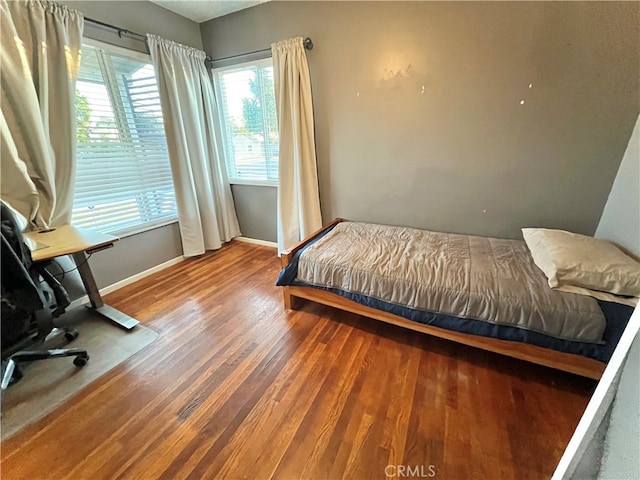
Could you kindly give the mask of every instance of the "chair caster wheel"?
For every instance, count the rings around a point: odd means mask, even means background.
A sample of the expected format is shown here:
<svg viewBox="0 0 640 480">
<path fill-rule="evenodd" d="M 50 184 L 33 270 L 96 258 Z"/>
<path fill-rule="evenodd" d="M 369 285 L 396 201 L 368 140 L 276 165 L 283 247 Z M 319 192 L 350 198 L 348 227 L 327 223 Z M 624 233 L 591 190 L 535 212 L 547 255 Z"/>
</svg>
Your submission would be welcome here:
<svg viewBox="0 0 640 480">
<path fill-rule="evenodd" d="M 66 340 L 70 342 L 74 340 L 79 336 L 79 332 L 75 330 L 66 330 L 64 334 Z"/>
<path fill-rule="evenodd" d="M 86 365 L 87 364 L 89 360 L 89 356 L 88 355 L 86 356 L 79 356 L 75 357 L 73 361 L 74 365 L 78 367 L 82 367 Z"/>
</svg>

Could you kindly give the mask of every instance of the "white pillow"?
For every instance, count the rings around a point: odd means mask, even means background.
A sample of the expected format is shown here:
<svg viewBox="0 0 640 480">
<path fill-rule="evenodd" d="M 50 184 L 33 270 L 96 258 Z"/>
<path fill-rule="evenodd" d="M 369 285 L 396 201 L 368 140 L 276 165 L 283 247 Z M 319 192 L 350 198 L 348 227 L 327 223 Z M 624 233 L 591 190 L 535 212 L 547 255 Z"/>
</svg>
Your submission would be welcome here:
<svg viewBox="0 0 640 480">
<path fill-rule="evenodd" d="M 576 293 L 586 293 L 579 290 L 585 289 L 632 297 L 640 297 L 640 264 L 623 252 L 610 242 L 587 236 L 559 230 L 536 228 L 522 228 L 523 236 L 535 263 L 547 275 L 549 287 Z"/>
</svg>

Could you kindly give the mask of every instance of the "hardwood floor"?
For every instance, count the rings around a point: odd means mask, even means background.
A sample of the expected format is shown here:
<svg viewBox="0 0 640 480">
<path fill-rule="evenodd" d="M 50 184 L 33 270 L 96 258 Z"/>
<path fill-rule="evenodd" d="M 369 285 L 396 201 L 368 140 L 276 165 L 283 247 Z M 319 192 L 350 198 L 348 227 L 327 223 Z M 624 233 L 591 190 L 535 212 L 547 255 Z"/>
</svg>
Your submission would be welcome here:
<svg viewBox="0 0 640 480">
<path fill-rule="evenodd" d="M 284 311 L 280 288 L 273 286 L 280 265 L 273 249 L 234 242 L 219 251 L 183 262 L 107 296 L 107 302 L 161 333 L 155 342 L 84 389 L 50 415 L 2 443 L 1 466 L 3 479 L 266 478 L 296 479 L 429 477 L 450 479 L 550 478 L 594 388 L 595 382 L 306 302 L 299 311 Z"/>
</svg>

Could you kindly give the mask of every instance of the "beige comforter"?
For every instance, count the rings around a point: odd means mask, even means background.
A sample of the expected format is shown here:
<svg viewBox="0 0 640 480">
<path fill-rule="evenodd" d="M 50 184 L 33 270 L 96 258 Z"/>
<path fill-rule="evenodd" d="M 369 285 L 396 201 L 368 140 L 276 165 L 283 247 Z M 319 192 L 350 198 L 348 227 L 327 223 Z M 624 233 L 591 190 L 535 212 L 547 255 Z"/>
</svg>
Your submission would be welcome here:
<svg viewBox="0 0 640 480">
<path fill-rule="evenodd" d="M 545 275 L 535 266 L 524 242 L 520 241 L 440 233 L 408 228 L 348 222 L 339 224 L 327 235 L 304 251 L 299 260 L 297 279 L 313 285 L 330 287 L 367 295 L 388 302 L 412 308 L 521 328 L 546 334 L 560 339 L 594 342 L 601 340 L 605 325 L 603 313 L 593 298 L 549 289 Z"/>
</svg>

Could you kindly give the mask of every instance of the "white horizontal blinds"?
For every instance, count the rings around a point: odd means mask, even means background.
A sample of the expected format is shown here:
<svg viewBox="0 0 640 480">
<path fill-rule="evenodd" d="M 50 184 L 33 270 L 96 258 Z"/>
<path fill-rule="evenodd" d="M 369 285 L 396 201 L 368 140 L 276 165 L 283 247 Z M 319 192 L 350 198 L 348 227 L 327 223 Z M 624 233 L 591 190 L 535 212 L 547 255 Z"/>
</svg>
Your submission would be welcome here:
<svg viewBox="0 0 640 480">
<path fill-rule="evenodd" d="M 225 157 L 230 182 L 278 182 L 278 157 L 279 151 L 278 130 L 273 83 L 273 69 L 271 59 L 241 65 L 219 69 L 214 72 L 214 79 L 219 100 L 220 118 Z"/>
<path fill-rule="evenodd" d="M 278 177 L 279 139 L 273 76 L 273 67 L 259 69 L 262 80 L 261 80 L 263 99 L 263 104 L 269 106 L 263 110 L 266 142 L 265 141 L 267 175 L 270 180 L 277 181 Z"/>
<path fill-rule="evenodd" d="M 178 218 L 158 92 L 153 66 L 146 61 L 114 54 L 101 49 L 84 45 L 76 94 L 77 148 L 76 180 L 72 224 L 82 227 L 89 227 L 103 232 L 122 234 Z"/>
</svg>

